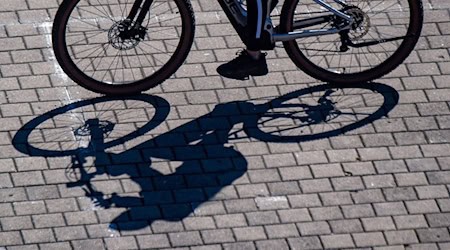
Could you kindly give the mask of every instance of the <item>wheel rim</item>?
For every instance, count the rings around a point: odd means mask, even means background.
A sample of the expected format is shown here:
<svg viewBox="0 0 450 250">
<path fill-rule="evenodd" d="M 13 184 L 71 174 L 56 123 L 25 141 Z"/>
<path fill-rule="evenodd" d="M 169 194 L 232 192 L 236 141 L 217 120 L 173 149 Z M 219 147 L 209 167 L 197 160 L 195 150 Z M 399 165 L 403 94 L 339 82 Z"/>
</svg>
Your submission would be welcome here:
<svg viewBox="0 0 450 250">
<path fill-rule="evenodd" d="M 155 0 L 151 7 L 150 12 L 144 19 L 141 36 L 131 37 L 124 39 L 119 36 L 119 27 L 125 23 L 128 12 L 135 0 L 115 1 L 111 0 L 101 1 L 93 1 L 81 0 L 73 5 L 64 32 L 64 36 L 66 51 L 74 66 L 83 74 L 94 81 L 114 85 L 121 85 L 135 83 L 156 75 L 171 61 L 183 43 L 183 29 L 184 25 L 181 11 L 176 1 L 169 1 Z"/>
</svg>

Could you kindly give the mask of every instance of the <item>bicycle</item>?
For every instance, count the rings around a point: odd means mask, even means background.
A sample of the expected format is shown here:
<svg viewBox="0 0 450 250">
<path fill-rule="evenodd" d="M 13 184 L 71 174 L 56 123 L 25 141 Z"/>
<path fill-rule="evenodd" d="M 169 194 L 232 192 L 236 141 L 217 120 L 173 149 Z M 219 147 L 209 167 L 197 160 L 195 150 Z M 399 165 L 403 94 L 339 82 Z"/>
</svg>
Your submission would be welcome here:
<svg viewBox="0 0 450 250">
<path fill-rule="evenodd" d="M 172 76 L 184 62 L 188 55 L 194 40 L 195 22 L 193 8 L 189 0 L 64 0 L 56 15 L 52 33 L 55 55 L 64 72 L 79 85 L 96 92 L 111 95 L 125 95 L 138 93 L 156 86 Z M 279 25 L 274 27 L 273 21 L 274 15 L 268 14 L 262 36 L 267 42 L 269 49 L 274 47 L 276 42 L 282 42 L 289 57 L 299 68 L 309 75 L 322 81 L 340 84 L 348 84 L 368 82 L 388 74 L 404 61 L 415 47 L 421 32 L 423 20 L 423 8 L 421 0 L 314 0 L 310 2 L 295 0 L 285 0 L 282 6 Z M 217 0 L 242 41 L 246 44 L 246 13 L 244 0 Z M 277 0 L 269 1 L 272 10 L 277 6 Z"/>
</svg>

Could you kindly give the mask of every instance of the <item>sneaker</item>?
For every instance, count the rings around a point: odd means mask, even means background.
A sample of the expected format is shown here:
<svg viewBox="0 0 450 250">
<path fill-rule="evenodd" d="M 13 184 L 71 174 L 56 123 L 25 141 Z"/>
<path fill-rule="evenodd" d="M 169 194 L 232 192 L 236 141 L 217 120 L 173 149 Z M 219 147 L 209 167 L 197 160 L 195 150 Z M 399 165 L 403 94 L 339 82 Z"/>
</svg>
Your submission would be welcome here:
<svg viewBox="0 0 450 250">
<path fill-rule="evenodd" d="M 250 56 L 246 50 L 244 50 L 237 53 L 238 57 L 227 63 L 221 65 L 217 68 L 217 72 L 222 76 L 228 78 L 240 80 L 245 80 L 249 78 L 249 76 L 260 76 L 268 74 L 268 69 L 266 61 L 266 54 L 262 53 L 259 59 L 255 59 L 251 56 Z"/>
</svg>

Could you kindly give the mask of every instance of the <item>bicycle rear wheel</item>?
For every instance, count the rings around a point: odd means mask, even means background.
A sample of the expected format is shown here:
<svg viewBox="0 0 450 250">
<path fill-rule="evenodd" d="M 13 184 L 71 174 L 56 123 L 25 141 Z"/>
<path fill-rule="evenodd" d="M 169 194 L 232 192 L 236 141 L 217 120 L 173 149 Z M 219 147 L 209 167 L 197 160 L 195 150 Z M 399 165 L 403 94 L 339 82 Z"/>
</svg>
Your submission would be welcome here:
<svg viewBox="0 0 450 250">
<path fill-rule="evenodd" d="M 138 93 L 156 86 L 171 76 L 181 65 L 185 60 L 193 43 L 195 24 L 192 6 L 188 0 L 154 0 L 138 32 L 130 28 L 134 26 L 134 22 L 130 22 L 127 18 L 135 0 L 66 0 L 61 5 L 56 15 L 53 30 L 53 40 L 55 55 L 64 72 L 79 85 L 96 92 L 111 95 L 125 95 Z"/>
<path fill-rule="evenodd" d="M 348 31 L 337 34 L 310 37 L 284 42 L 285 49 L 292 60 L 298 67 L 311 76 L 320 80 L 340 84 L 350 84 L 371 81 L 389 73 L 404 61 L 415 47 L 421 33 L 423 18 L 423 8 L 420 0 L 346 0 L 346 6 L 337 4 L 333 1 L 327 0 L 327 3 L 353 17 L 356 21 Z M 288 32 L 299 30 L 330 29 L 337 26 L 342 21 L 312 1 L 287 0 L 283 6 L 281 22 L 281 31 Z M 317 17 L 326 17 L 320 22 L 312 22 L 308 25 L 305 21 L 318 20 Z"/>
</svg>

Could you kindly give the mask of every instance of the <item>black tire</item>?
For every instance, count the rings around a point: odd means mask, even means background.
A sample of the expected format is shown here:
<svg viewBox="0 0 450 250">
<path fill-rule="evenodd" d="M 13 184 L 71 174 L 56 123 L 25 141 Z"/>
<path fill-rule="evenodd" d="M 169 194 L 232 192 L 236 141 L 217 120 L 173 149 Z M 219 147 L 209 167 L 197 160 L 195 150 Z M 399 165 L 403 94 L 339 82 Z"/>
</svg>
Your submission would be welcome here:
<svg viewBox="0 0 450 250">
<path fill-rule="evenodd" d="M 358 129 L 386 116 L 397 105 L 399 98 L 398 92 L 390 86 L 377 83 L 359 84 L 341 86 L 335 86 L 327 84 L 318 85 L 285 94 L 267 103 L 264 108 L 260 109 L 253 119 L 249 119 L 245 124 L 245 130 L 248 136 L 262 141 L 283 143 L 292 142 L 302 142 L 333 137 Z"/>
<path fill-rule="evenodd" d="M 80 85 L 92 91 L 108 95 L 129 95 L 139 93 L 154 87 L 166 80 L 183 64 L 193 43 L 195 27 L 195 20 L 192 6 L 189 0 L 177 0 L 160 2 L 155 0 L 142 25 L 148 29 L 143 40 L 137 43 L 135 39 L 123 40 L 118 39 L 118 24 L 124 20 L 128 14 L 124 9 L 129 10 L 134 0 L 114 1 L 110 3 L 108 1 L 66 0 L 61 5 L 56 15 L 53 28 L 53 45 L 56 58 L 64 71 L 71 79 Z M 104 57 L 98 60 L 98 56 L 103 53 Z"/>
<path fill-rule="evenodd" d="M 339 34 L 305 38 L 284 42 L 284 47 L 292 61 L 303 71 L 314 78 L 331 83 L 342 84 L 350 84 L 371 81 L 389 73 L 401 64 L 409 55 L 414 48 L 420 36 L 423 23 L 423 9 L 421 0 L 384 0 L 378 1 L 364 0 L 350 0 L 345 2 L 351 5 L 355 1 L 363 6 L 361 10 L 367 15 L 363 17 L 368 20 L 359 26 L 361 30 L 352 30 L 354 37 L 355 43 L 398 37 L 405 37 L 402 41 L 398 40 L 362 48 L 351 48 L 346 52 L 338 52 L 341 44 Z M 300 9 L 306 2 L 297 0 L 286 0 L 282 10 L 280 28 L 283 33 L 293 31 L 293 24 L 296 18 L 295 14 L 299 12 L 301 18 L 307 18 L 312 15 L 326 15 L 330 13 L 323 10 L 318 10 L 319 13 L 308 10 L 307 15 L 302 14 Z M 330 28 L 331 24 L 325 28 L 322 23 L 310 29 Z M 400 14 L 410 16 L 405 19 L 396 19 Z M 386 37 L 386 31 L 392 32 L 392 37 Z M 386 6 L 385 11 L 377 9 Z M 337 67 L 333 68 L 332 64 L 338 63 Z M 391 13 L 384 12 L 393 10 L 397 12 Z M 395 49 L 390 49 L 395 45 L 399 47 Z M 345 63 L 357 65 L 346 66 Z M 319 6 L 312 2 L 311 6 Z M 330 56 L 331 51 L 336 53 Z M 318 48 L 324 44 L 324 48 Z M 406 20 L 406 24 L 401 22 Z"/>
</svg>

